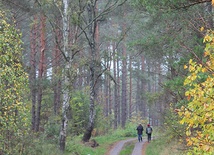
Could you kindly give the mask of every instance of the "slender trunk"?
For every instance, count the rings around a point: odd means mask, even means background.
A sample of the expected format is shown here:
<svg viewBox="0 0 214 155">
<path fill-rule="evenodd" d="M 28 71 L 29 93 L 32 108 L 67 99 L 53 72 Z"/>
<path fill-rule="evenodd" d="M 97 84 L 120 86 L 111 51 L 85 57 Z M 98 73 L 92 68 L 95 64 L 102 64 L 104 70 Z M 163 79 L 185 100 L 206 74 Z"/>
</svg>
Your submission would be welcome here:
<svg viewBox="0 0 214 155">
<path fill-rule="evenodd" d="M 125 128 L 125 126 L 127 118 L 128 113 L 127 104 L 127 53 L 125 43 L 126 38 L 125 40 L 124 38 L 124 42 L 122 46 L 122 93 L 121 106 L 122 106 L 121 108 L 122 120 L 121 124 L 122 128 Z M 122 23 L 122 27 L 124 34 L 126 30 L 126 24 L 124 23 Z M 123 16 L 126 16 L 126 7 L 124 7 L 124 12 Z"/>
<path fill-rule="evenodd" d="M 118 91 L 117 89 L 118 87 L 116 81 L 117 78 L 116 61 L 117 60 L 116 57 L 115 45 L 113 42 L 113 72 L 115 81 L 114 86 L 114 129 L 118 129 L 117 128 L 118 123 L 117 125 L 118 119 L 117 121 L 118 117 L 117 118 L 118 114 L 118 99 L 117 101 L 118 97 L 118 93 L 117 95 Z"/>
<path fill-rule="evenodd" d="M 104 77 L 104 82 L 105 80 L 104 87 L 104 92 L 105 96 L 104 94 L 105 102 L 104 111 L 105 117 L 108 117 L 109 111 L 109 85 L 108 87 L 109 82 L 109 78 L 107 74 L 105 74 Z M 108 65 L 107 58 L 106 60 L 106 67 Z"/>
<path fill-rule="evenodd" d="M 97 46 L 95 38 L 97 23 L 97 22 L 98 21 L 94 20 L 96 16 L 96 4 L 97 0 L 90 0 L 87 5 L 88 17 L 88 23 L 91 23 L 88 30 L 89 30 L 88 35 L 88 40 L 90 48 L 91 55 L 90 70 L 90 97 L 89 114 L 89 118 L 88 125 L 82 139 L 85 142 L 89 141 L 90 137 L 91 139 L 91 134 L 94 127 L 95 115 L 96 114 L 95 107 L 95 102 L 97 99 L 98 84 L 97 81 L 99 80 L 98 73 L 98 67 L 99 65 L 97 59 Z"/>
<path fill-rule="evenodd" d="M 148 91 L 150 94 L 151 90 L 151 80 L 150 82 L 151 78 L 151 72 L 150 68 L 151 66 L 149 60 L 147 61 L 148 63 L 147 62 L 148 66 L 148 76 L 150 80 L 148 80 Z M 148 115 L 149 125 L 151 122 L 150 123 L 151 120 L 151 107 L 152 106 L 148 105 Z M 150 104 L 149 102 L 148 104 Z"/>
<path fill-rule="evenodd" d="M 37 104 L 36 121 L 36 129 L 34 130 L 39 131 L 41 110 L 42 95 L 43 87 L 42 80 L 43 82 L 44 71 L 45 57 L 44 53 L 45 55 L 45 18 L 43 14 L 41 16 L 40 35 L 40 40 L 41 38 L 40 43 L 41 43 L 40 54 L 39 69 L 38 78 L 38 97 Z"/>
<path fill-rule="evenodd" d="M 53 58 L 53 74 L 54 72 L 53 77 L 54 81 L 53 85 L 54 89 L 54 107 L 53 111 L 54 109 L 54 114 L 57 115 L 59 114 L 60 105 L 61 91 L 61 87 L 60 70 L 60 63 L 61 53 L 59 48 L 61 44 L 61 39 L 62 39 L 61 35 L 60 30 L 59 28 L 56 28 L 55 33 L 56 37 L 54 38 L 56 38 L 54 51 Z M 58 26 L 59 24 L 60 23 L 58 19 L 57 19 L 56 23 L 57 23 Z"/>
<path fill-rule="evenodd" d="M 130 72 L 129 83 L 130 87 L 129 88 L 129 118 L 133 117 L 132 116 L 132 60 L 130 55 L 129 64 L 129 74 Z"/>
<path fill-rule="evenodd" d="M 31 48 L 30 63 L 31 67 L 30 68 L 30 73 L 29 77 L 30 85 L 31 94 L 32 102 L 31 115 L 32 113 L 31 124 L 31 130 L 35 130 L 36 116 L 36 83 L 35 85 L 36 79 L 36 47 L 37 43 L 36 45 L 37 32 L 36 34 L 37 30 L 37 26 L 36 22 L 33 25 L 32 29 L 31 30 L 31 38 L 30 40 L 31 44 Z M 37 21 L 37 17 L 35 14 L 34 18 L 34 22 L 35 21 Z"/>
<path fill-rule="evenodd" d="M 108 94 L 109 98 L 109 111 L 108 109 L 109 113 L 110 117 L 112 114 L 112 98 L 111 85 L 111 81 L 109 75 L 108 78 L 108 87 L 109 93 L 108 91 L 109 96 Z M 112 66 L 111 61 L 112 63 L 112 58 L 110 54 L 109 56 L 110 58 L 108 66 L 108 72 L 110 72 L 110 66 Z M 112 124 L 110 121 L 110 126 L 112 126 Z"/>
<path fill-rule="evenodd" d="M 122 116 L 122 120 L 121 124 L 123 128 L 125 127 L 127 116 L 127 68 L 126 49 L 125 45 L 123 45 L 123 53 L 122 68 L 122 99 L 121 97 L 122 104 L 121 102 L 122 107 L 121 112 Z"/>
<path fill-rule="evenodd" d="M 117 100 L 117 106 L 118 110 L 116 111 L 118 111 L 117 116 L 118 114 L 118 121 L 117 119 L 119 126 L 121 123 L 121 100 L 120 91 L 121 93 L 120 88 L 120 71 L 119 62 L 119 58 L 118 56 L 116 61 L 117 71 L 117 92 L 118 90 L 117 95 L 118 95 Z"/>
<path fill-rule="evenodd" d="M 141 93 L 142 95 L 140 96 L 142 96 L 140 100 L 141 108 L 140 110 L 142 114 L 142 116 L 146 117 L 147 114 L 145 113 L 147 112 L 146 107 L 146 99 L 144 98 L 146 90 L 146 86 L 145 88 L 146 83 L 144 78 L 142 76 L 141 80 L 140 84 L 141 82 L 141 89 L 140 87 Z M 145 60 L 143 55 L 141 58 L 141 74 L 145 75 Z"/>
<path fill-rule="evenodd" d="M 66 138 L 67 136 L 67 126 L 68 124 L 67 111 L 69 107 L 69 104 L 70 100 L 68 87 L 69 83 L 68 75 L 67 75 L 71 64 L 70 59 L 67 59 L 66 62 L 64 72 L 65 79 L 64 83 L 66 90 L 65 88 L 65 92 L 63 95 L 62 112 L 62 116 L 61 125 L 60 134 L 59 143 L 60 149 L 63 153 L 65 149 Z M 68 51 L 68 38 L 69 32 L 68 9 L 68 0 L 63 0 L 63 12 L 62 16 L 63 28 L 63 51 L 66 57 L 69 58 Z"/>
</svg>

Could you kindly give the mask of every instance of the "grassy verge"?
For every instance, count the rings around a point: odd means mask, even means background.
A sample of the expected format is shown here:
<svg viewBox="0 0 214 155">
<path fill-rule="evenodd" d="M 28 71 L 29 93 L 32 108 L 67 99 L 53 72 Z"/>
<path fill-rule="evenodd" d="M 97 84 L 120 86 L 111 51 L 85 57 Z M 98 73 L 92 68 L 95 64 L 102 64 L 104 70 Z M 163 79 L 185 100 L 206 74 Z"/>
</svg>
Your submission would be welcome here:
<svg viewBox="0 0 214 155">
<path fill-rule="evenodd" d="M 120 155 L 127 155 L 131 154 L 134 148 L 136 142 L 127 142 L 129 143 L 125 143 L 125 145 L 120 153 Z"/>
<path fill-rule="evenodd" d="M 146 149 L 146 155 L 182 155 L 182 152 L 180 151 L 179 150 L 180 145 L 179 142 L 175 140 L 176 141 L 169 141 L 164 137 L 160 137 L 155 140 L 152 140 L 151 144 L 150 142 Z"/>
<path fill-rule="evenodd" d="M 83 144 L 81 141 L 82 136 L 80 137 L 73 138 L 69 140 L 69 139 L 67 140 L 66 151 L 65 155 L 104 155 L 113 144 L 118 141 L 123 140 L 128 138 L 126 137 L 132 137 L 136 136 L 136 131 L 134 130 L 129 129 L 125 130 L 119 129 L 117 130 L 104 136 L 92 137 L 92 139 L 96 140 L 96 142 L 100 145 L 97 147 L 93 148 L 89 145 L 87 143 Z"/>
</svg>

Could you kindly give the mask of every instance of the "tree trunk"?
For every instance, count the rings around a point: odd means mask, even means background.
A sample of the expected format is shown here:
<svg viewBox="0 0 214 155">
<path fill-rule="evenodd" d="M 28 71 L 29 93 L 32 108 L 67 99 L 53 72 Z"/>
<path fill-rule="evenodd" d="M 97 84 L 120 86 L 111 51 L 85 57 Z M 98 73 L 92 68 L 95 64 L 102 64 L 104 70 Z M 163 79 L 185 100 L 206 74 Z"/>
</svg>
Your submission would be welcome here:
<svg viewBox="0 0 214 155">
<path fill-rule="evenodd" d="M 66 57 L 66 62 L 64 71 L 65 77 L 64 85 L 66 89 L 63 95 L 62 112 L 62 116 L 61 125 L 59 143 L 60 149 L 63 153 L 65 149 L 65 146 L 67 134 L 67 126 L 68 124 L 67 111 L 69 107 L 70 98 L 69 95 L 69 88 L 68 90 L 69 82 L 69 76 L 68 74 L 71 63 L 71 57 L 69 57 L 68 46 L 69 25 L 68 16 L 68 4 L 69 4 L 68 0 L 63 0 L 63 11 L 62 15 L 63 29 L 63 51 Z"/>
<path fill-rule="evenodd" d="M 104 87 L 104 96 L 105 100 L 104 111 L 105 117 L 108 117 L 109 111 L 109 84 L 108 86 L 109 82 L 109 78 L 107 74 L 105 74 L 104 77 L 104 82 L 105 80 Z M 104 60 L 106 61 L 105 64 L 106 62 L 106 66 L 108 66 L 108 61 L 107 63 L 108 59 Z"/>
<path fill-rule="evenodd" d="M 31 46 L 30 63 L 31 67 L 30 65 L 29 83 L 30 81 L 31 98 L 32 102 L 31 112 L 32 116 L 31 121 L 31 130 L 35 130 L 36 118 L 36 91 L 37 93 L 36 87 L 36 83 L 35 85 L 36 79 L 36 52 L 37 54 L 36 50 L 37 42 L 36 40 L 37 36 L 37 26 L 36 22 L 35 22 L 32 27 L 31 32 L 31 40 L 30 38 Z M 37 21 L 37 17 L 38 16 L 34 15 L 34 21 Z"/>
<path fill-rule="evenodd" d="M 137 62 L 136 71 L 137 69 L 136 74 L 136 79 L 137 77 L 136 84 L 136 90 L 141 90 L 140 87 L 140 80 L 141 76 L 139 76 L 143 73 L 140 72 L 140 62 L 138 59 L 137 61 L 136 64 Z M 136 91 L 136 97 L 135 101 L 136 109 L 135 108 L 137 115 L 139 113 L 140 109 L 140 99 L 141 91 Z"/>
<path fill-rule="evenodd" d="M 130 72 L 129 81 L 129 86 L 130 84 L 129 91 L 129 120 L 132 116 L 132 59 L 130 55 L 129 62 L 129 74 Z"/>
<path fill-rule="evenodd" d="M 123 52 L 122 67 L 122 95 L 121 102 L 122 100 L 121 106 L 122 106 L 121 108 L 122 120 L 121 124 L 124 129 L 126 123 L 127 117 L 127 69 L 126 48 L 124 44 L 123 46 Z"/>
<path fill-rule="evenodd" d="M 147 113 L 146 106 L 146 100 L 145 98 L 146 86 L 145 86 L 146 84 L 144 76 L 143 75 L 140 81 L 141 85 L 140 91 L 141 89 L 141 97 L 140 102 L 141 106 L 140 110 L 143 117 L 146 117 Z M 145 60 L 143 55 L 141 58 L 141 67 L 140 71 L 141 69 L 141 74 L 144 75 L 145 75 Z"/>
<path fill-rule="evenodd" d="M 58 27 L 56 28 L 55 33 L 56 37 L 54 38 L 56 38 L 54 51 L 53 58 L 53 79 L 54 83 L 53 81 L 54 95 L 54 107 L 53 111 L 54 109 L 54 114 L 57 115 L 59 114 L 60 105 L 61 91 L 61 81 L 60 77 L 61 79 L 60 72 L 61 72 L 60 65 L 60 61 L 61 55 L 59 47 L 61 46 L 61 40 L 62 38 L 59 27 L 60 20 L 58 18 L 56 22 Z"/>
<path fill-rule="evenodd" d="M 91 54 L 90 71 L 90 97 L 89 114 L 89 118 L 88 125 L 82 139 L 85 142 L 89 141 L 90 137 L 91 139 L 91 134 L 94 127 L 95 115 L 96 114 L 95 107 L 95 102 L 97 99 L 98 84 L 97 82 L 99 79 L 98 75 L 99 67 L 99 62 L 97 59 L 97 46 L 95 36 L 96 32 L 97 22 L 95 18 L 96 16 L 96 4 L 97 0 L 90 0 L 87 5 L 88 19 L 88 23 L 90 23 L 88 31 L 88 36 L 87 36 Z"/>
<path fill-rule="evenodd" d="M 119 60 L 119 56 L 117 56 L 116 62 L 117 70 L 117 74 L 116 72 L 117 76 L 117 92 L 118 90 L 117 94 L 118 96 L 116 100 L 118 101 L 116 101 L 117 103 L 117 107 L 118 109 L 117 108 L 118 114 L 117 112 L 118 117 L 118 121 L 117 119 L 119 126 L 121 123 L 121 100 L 120 91 L 121 93 L 120 88 L 120 71 L 119 62 L 120 64 Z"/>
<path fill-rule="evenodd" d="M 40 43 L 41 43 L 40 54 L 39 67 L 38 80 L 38 99 L 37 104 L 36 121 L 36 126 L 35 130 L 38 132 L 39 131 L 40 121 L 41 106 L 42 98 L 43 84 L 42 84 L 44 73 L 45 56 L 44 54 L 45 52 L 45 24 L 46 20 L 43 14 L 41 16 L 40 34 L 40 40 L 41 38 Z"/>
<path fill-rule="evenodd" d="M 117 117 L 118 115 L 118 89 L 117 91 L 118 85 L 117 87 L 118 83 L 116 81 L 117 77 L 116 62 L 117 58 L 116 57 L 115 45 L 113 42 L 113 73 L 115 81 L 114 86 L 114 129 L 117 129 L 117 125 L 118 119 L 117 121 L 118 117 Z"/>
<path fill-rule="evenodd" d="M 148 78 L 149 76 L 148 85 L 148 92 L 151 93 L 151 68 L 150 70 L 151 67 L 150 60 L 147 60 L 148 70 Z M 148 115 L 149 125 L 151 122 L 150 123 L 151 120 L 151 107 L 149 102 L 148 104 Z"/>
</svg>

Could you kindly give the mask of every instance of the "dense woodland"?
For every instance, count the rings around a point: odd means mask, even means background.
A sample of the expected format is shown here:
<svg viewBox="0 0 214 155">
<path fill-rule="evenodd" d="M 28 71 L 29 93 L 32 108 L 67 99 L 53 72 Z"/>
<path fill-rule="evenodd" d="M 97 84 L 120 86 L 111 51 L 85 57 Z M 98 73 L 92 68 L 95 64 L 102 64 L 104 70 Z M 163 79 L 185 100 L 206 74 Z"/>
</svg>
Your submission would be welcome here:
<svg viewBox="0 0 214 155">
<path fill-rule="evenodd" d="M 118 128 L 125 128 L 128 123 L 136 123 L 140 122 L 168 130 L 168 135 L 173 138 L 180 138 L 189 150 L 197 154 L 212 154 L 214 150 L 214 135 L 213 130 L 214 104 L 214 71 L 213 44 L 214 40 L 213 25 L 213 9 L 211 0 L 130 0 L 0 0 L 0 95 L 0 155 L 7 155 L 29 154 L 29 149 L 34 149 L 34 144 L 31 138 L 35 137 L 38 141 L 46 139 L 48 143 L 53 144 L 63 152 L 66 148 L 66 139 L 80 135 L 83 142 L 89 141 L 92 136 L 102 135 Z"/>
</svg>

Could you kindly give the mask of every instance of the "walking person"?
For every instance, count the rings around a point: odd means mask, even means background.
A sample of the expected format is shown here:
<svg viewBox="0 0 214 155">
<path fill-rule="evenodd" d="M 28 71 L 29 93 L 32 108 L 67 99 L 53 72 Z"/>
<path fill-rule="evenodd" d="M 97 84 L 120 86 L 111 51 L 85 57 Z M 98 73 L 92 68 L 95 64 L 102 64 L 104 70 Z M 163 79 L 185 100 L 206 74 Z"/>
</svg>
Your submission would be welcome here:
<svg viewBox="0 0 214 155">
<path fill-rule="evenodd" d="M 139 124 L 136 130 L 137 130 L 138 138 L 139 143 L 141 141 L 142 143 L 142 138 L 143 130 L 143 126 L 140 124 Z"/>
<path fill-rule="evenodd" d="M 152 126 L 151 128 L 150 124 L 148 124 L 146 129 L 146 133 L 148 138 L 148 142 L 152 141 L 151 140 L 152 130 L 153 132 Z"/>
</svg>

